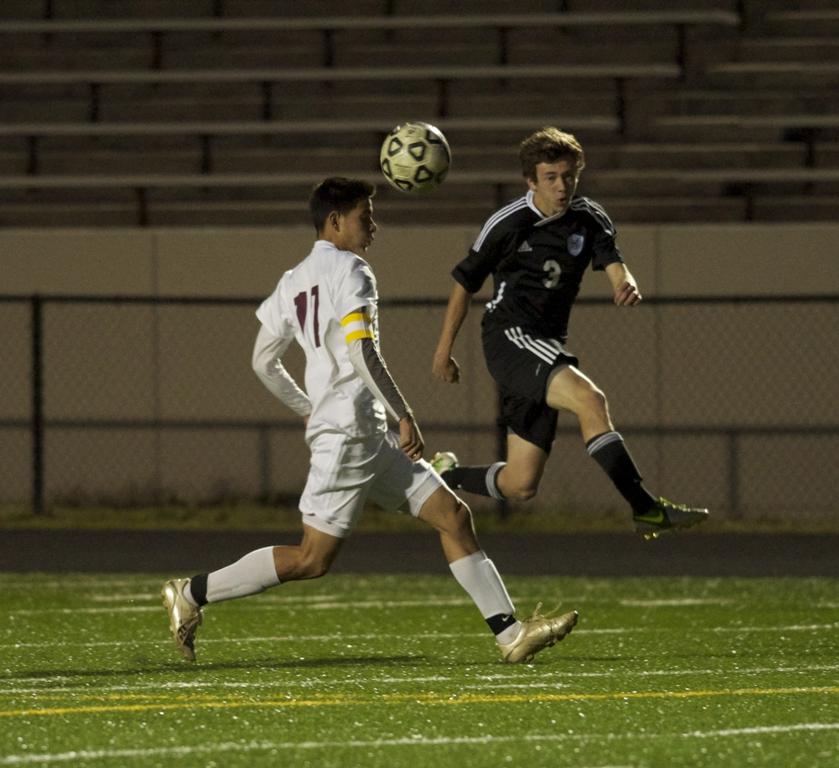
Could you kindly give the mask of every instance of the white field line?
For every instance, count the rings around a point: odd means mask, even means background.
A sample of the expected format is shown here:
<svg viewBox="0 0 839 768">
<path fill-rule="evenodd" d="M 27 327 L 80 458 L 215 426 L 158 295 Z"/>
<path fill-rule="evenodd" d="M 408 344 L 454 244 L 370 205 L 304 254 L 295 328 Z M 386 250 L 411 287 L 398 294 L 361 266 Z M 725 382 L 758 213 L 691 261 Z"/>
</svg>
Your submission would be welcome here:
<svg viewBox="0 0 839 768">
<path fill-rule="evenodd" d="M 361 610 L 450 607 L 469 607 L 473 602 L 466 596 L 427 596 L 420 599 L 372 599 L 357 601 L 350 598 L 337 600 L 332 596 L 296 596 L 262 595 L 257 600 L 238 602 L 238 610 L 246 609 L 255 611 L 273 609 L 279 605 L 300 606 L 309 611 Z M 84 615 L 155 612 L 161 610 L 159 597 L 156 593 L 140 595 L 139 601 L 145 604 L 87 607 L 75 607 L 57 608 L 53 607 L 12 609 L 5 613 L 10 616 L 49 615 Z M 617 602 L 626 607 L 692 607 L 710 605 L 733 605 L 736 601 L 720 599 L 686 599 L 642 600 L 625 599 Z M 93 602 L 104 603 L 113 601 L 123 603 L 135 601 L 135 596 L 99 595 L 90 597 Z M 528 605 L 530 600 L 518 599 L 520 607 Z M 568 605 L 576 600 L 565 598 L 561 604 Z M 810 625 L 815 629 L 820 625 Z M 725 631 L 735 631 L 726 627 Z"/>
<path fill-rule="evenodd" d="M 647 608 L 668 607 L 725 606 L 737 604 L 736 600 L 725 598 L 673 598 L 671 599 L 621 599 L 616 604 L 626 607 L 643 607 Z M 267 595 L 260 597 L 259 604 L 287 605 L 302 604 L 314 608 L 330 608 L 334 606 L 346 606 L 349 602 L 336 600 L 334 595 L 288 596 Z M 384 607 L 407 607 L 432 605 L 471 605 L 471 600 L 467 597 L 458 597 L 430 596 L 421 600 L 400 600 L 384 599 L 367 601 L 372 605 L 380 605 Z M 158 595 L 147 593 L 115 593 L 91 595 L 89 599 L 94 603 L 109 604 L 159 601 Z M 577 596 L 563 598 L 563 604 L 584 600 L 590 604 L 602 601 L 594 601 L 590 598 Z M 839 607 L 838 604 L 825 607 Z"/>
<path fill-rule="evenodd" d="M 319 635 L 254 636 L 213 638 L 201 638 L 201 644 L 222 643 L 237 645 L 260 643 L 289 642 L 338 642 L 348 640 L 371 640 L 379 638 L 394 638 L 420 640 L 449 639 L 487 638 L 487 632 L 439 633 L 428 633 L 408 635 L 404 633 L 382 633 L 350 634 L 336 632 L 331 634 Z M 136 647 L 142 645 L 158 645 L 165 642 L 164 638 L 123 641 L 53 641 L 0 643 L 0 650 L 14 650 L 36 648 L 89 647 Z M 831 623 L 819 624 L 754 627 L 755 626 L 729 627 L 699 627 L 691 629 L 695 634 L 702 632 L 725 633 L 749 633 L 772 632 L 770 633 L 834 631 L 839 627 L 839 621 Z M 660 627 L 631 627 L 629 628 L 590 628 L 575 629 L 574 635 L 617 635 L 655 632 L 660 634 Z"/>
<path fill-rule="evenodd" d="M 735 604 L 737 601 L 731 599 L 715 598 L 672 598 L 670 599 L 622 599 L 618 601 L 619 605 L 627 607 L 643 607 L 647 608 L 666 607 L 685 607 L 711 605 L 721 606 Z"/>
<path fill-rule="evenodd" d="M 236 645 L 283 642 L 320 642 L 329 643 L 333 642 L 374 640 L 378 638 L 393 638 L 419 640 L 470 638 L 482 637 L 489 640 L 488 632 L 456 633 L 427 633 L 410 635 L 405 633 L 358 633 L 352 634 L 336 631 L 335 633 L 320 635 L 309 635 L 295 634 L 289 635 L 200 638 L 200 644 L 227 644 Z M 69 647 L 108 647 L 127 648 L 145 645 L 160 645 L 170 641 L 162 632 L 160 638 L 125 641 L 95 641 L 61 642 L 50 641 L 9 643 L 0 644 L 0 650 L 8 649 L 50 648 Z"/>
<path fill-rule="evenodd" d="M 801 724 L 766 726 L 758 726 L 739 728 L 722 729 L 714 731 L 695 731 L 682 734 L 686 737 L 705 738 L 727 737 L 731 736 L 775 734 L 795 732 L 809 732 L 839 730 L 839 723 L 801 723 Z"/>
<path fill-rule="evenodd" d="M 273 605 L 288 605 L 302 604 L 307 607 L 324 603 L 332 603 L 346 606 L 349 600 L 338 600 L 334 594 L 326 595 L 304 595 L 296 594 L 290 595 L 271 593 L 259 595 L 258 602 L 251 602 L 252 605 L 265 604 L 269 603 Z M 148 592 L 96 594 L 87 596 L 93 603 L 160 602 L 159 589 Z M 432 604 L 467 604 L 471 602 L 467 596 L 429 595 L 423 601 Z M 387 598 L 373 598 L 370 602 L 381 602 Z M 392 600 L 388 598 L 392 602 L 399 602 Z"/>
<path fill-rule="evenodd" d="M 334 596 L 286 597 L 260 595 L 258 600 L 238 603 L 239 609 L 264 610 L 269 607 L 273 609 L 279 605 L 300 606 L 308 610 L 396 609 L 422 607 L 426 608 L 472 606 L 473 602 L 466 596 L 428 596 L 421 599 L 370 599 L 362 601 L 353 600 L 349 595 L 346 599 L 336 600 Z M 73 614 L 77 613 L 84 614 L 145 612 L 160 611 L 161 598 L 155 593 L 126 597 L 111 595 L 90 596 L 92 601 L 98 603 L 119 603 L 142 602 L 144 605 L 125 605 L 112 607 L 23 608 L 7 611 L 7 615 Z M 538 600 L 519 600 L 520 605 L 527 606 L 531 601 L 535 604 Z M 569 603 L 571 599 L 564 599 L 563 604 Z"/>
<path fill-rule="evenodd" d="M 311 610 L 323 610 L 369 608 L 447 607 L 471 605 L 471 601 L 467 596 L 430 595 L 417 600 L 393 599 L 388 597 L 368 599 L 362 602 L 353 602 L 351 598 L 339 599 L 332 595 L 289 595 L 272 593 L 260 595 L 258 600 L 239 605 L 251 609 L 263 609 L 269 606 L 291 606 L 301 605 Z M 110 609 L 88 607 L 15 609 L 7 613 L 22 615 L 48 613 L 65 613 L 130 612 L 144 610 L 154 610 L 153 605 L 160 602 L 158 586 L 151 590 L 143 592 L 95 594 L 86 596 L 91 602 L 101 604 L 119 604 L 142 603 L 138 606 L 124 605 Z M 562 606 L 584 601 L 590 604 L 615 603 L 624 607 L 654 608 L 713 606 L 731 606 L 743 602 L 729 598 L 666 598 L 658 599 L 628 598 L 617 600 L 606 600 L 587 595 L 564 595 L 561 601 Z M 813 604 L 815 608 L 834 609 L 839 608 L 839 603 L 826 601 Z M 517 598 L 517 602 L 522 606 L 537 602 L 539 598 L 526 596 Z"/>
<path fill-rule="evenodd" d="M 156 612 L 162 609 L 158 607 L 147 605 L 142 606 L 124 606 L 89 608 L 50 608 L 28 609 L 19 609 L 8 611 L 6 615 L 15 616 L 31 616 L 47 614 L 60 615 L 71 615 L 75 614 L 86 615 L 106 614 L 147 613 Z"/>
<path fill-rule="evenodd" d="M 89 598 L 92 602 L 99 603 L 149 602 L 159 602 L 159 584 L 157 589 L 152 591 L 129 593 L 90 594 Z M 336 602 L 335 595 L 268 595 L 260 595 L 259 602 L 263 604 L 267 602 L 289 604 L 301 603 L 307 606 L 314 603 L 331 602 Z M 449 600 L 450 598 L 443 596 L 435 597 L 430 595 L 429 600 Z M 467 598 L 451 598 L 467 601 Z"/>
<path fill-rule="evenodd" d="M 34 586 L 78 593 L 87 590 L 100 591 L 104 589 L 112 591 L 117 588 L 144 589 L 148 590 L 138 594 L 134 593 L 126 595 L 128 599 L 152 599 L 158 592 L 165 577 L 153 580 L 145 578 L 118 578 L 76 575 L 72 574 L 64 578 L 40 581 L 24 575 L 0 573 L 0 584 L 7 592 L 16 588 L 24 588 L 29 591 Z M 591 602 L 614 602 L 614 598 L 598 597 L 604 591 L 596 585 L 578 594 L 563 594 L 563 602 L 585 600 Z M 327 601 L 336 599 L 334 595 L 283 596 L 263 596 L 262 600 L 275 600 L 283 602 L 292 602 Z M 686 600 L 685 604 L 728 604 L 732 598 L 699 598 Z M 839 607 L 839 602 L 828 600 L 814 603 L 814 607 L 835 608 Z M 658 602 L 662 604 L 675 604 L 667 600 L 639 599 L 637 605 L 645 605 Z M 364 577 L 381 588 L 383 576 Z M 704 581 L 720 582 L 720 578 L 703 578 Z M 520 600 L 539 599 L 524 595 Z M 100 596 L 92 595 L 91 600 L 105 599 Z M 447 574 L 442 572 L 436 576 L 445 579 Z M 627 605 L 632 599 L 627 599 Z"/>
<path fill-rule="evenodd" d="M 163 581 L 93 579 L 77 581 L 71 578 L 65 581 L 34 582 L 35 587 L 60 589 L 99 603 L 138 601 L 156 601 Z M 644 607 L 666 607 L 674 605 L 727 605 L 739 602 L 729 597 L 707 597 L 709 598 L 636 599 L 630 598 L 618 601 L 621 605 Z M 282 590 L 274 590 L 260 596 L 259 603 L 307 603 L 332 602 L 344 605 L 334 594 L 284 594 Z M 615 599 L 610 596 L 600 596 L 602 590 L 594 589 L 575 593 L 561 592 L 562 604 L 586 600 L 590 604 L 614 603 Z M 439 601 L 445 603 L 469 602 L 468 598 L 450 595 L 428 595 L 427 602 Z M 0 585 L 8 592 L 15 587 L 24 587 L 29 591 L 34 584 L 28 580 L 22 580 L 17 583 L 10 583 L 0 573 Z M 375 584 L 382 592 L 382 596 L 372 599 L 384 602 L 395 602 L 391 598 L 395 590 L 381 589 L 382 584 Z M 516 600 L 523 604 L 543 600 L 539 595 L 518 595 Z M 131 591 L 118 592 L 114 590 L 127 588 Z M 825 607 L 839 607 L 839 604 L 829 604 Z M 447 578 L 440 573 L 442 579 Z"/>
<path fill-rule="evenodd" d="M 246 681 L 205 682 L 201 681 L 168 681 L 141 683 L 126 685 L 95 686 L 96 693 L 127 693 L 169 691 L 184 691 L 222 688 L 235 690 L 282 689 L 298 688 L 337 689 L 353 684 L 383 685 L 429 683 L 452 683 L 453 677 L 444 675 L 418 676 L 385 676 L 378 677 L 366 676 L 362 679 L 350 677 L 328 682 L 321 679 L 283 680 L 270 682 Z M 458 683 L 458 687 L 480 690 L 489 690 L 508 687 L 537 688 L 557 688 L 582 678 L 612 678 L 617 673 L 613 670 L 598 672 L 559 672 L 538 670 L 539 681 L 531 682 L 522 679 L 521 672 L 482 674 L 476 677 L 481 683 Z M 732 669 L 696 669 L 622 670 L 621 675 L 641 678 L 668 677 L 697 677 L 730 676 L 735 672 L 740 675 L 773 674 L 806 674 L 839 671 L 839 664 L 792 667 L 759 667 Z M 0 688 L 0 695 L 10 695 L 47 693 L 60 694 L 90 693 L 91 685 L 55 685 L 55 680 L 72 679 L 72 676 L 52 676 L 41 685 L 32 684 L 28 687 Z"/>
<path fill-rule="evenodd" d="M 616 601 L 620 605 L 630 607 L 685 607 L 711 605 L 719 606 L 735 604 L 739 601 L 729 598 L 683 598 L 653 599 L 627 598 Z M 303 604 L 307 607 L 331 606 L 335 605 L 346 606 L 350 599 L 339 599 L 334 595 L 287 595 L 274 593 L 260 595 L 259 604 L 287 605 Z M 387 607 L 395 607 L 421 605 L 468 605 L 472 603 L 467 596 L 439 595 L 429 595 L 420 600 L 396 600 L 390 597 L 372 598 L 367 601 L 372 605 L 383 605 Z M 142 602 L 140 603 L 159 602 L 159 589 L 140 592 L 111 592 L 86 596 L 92 602 L 101 604 Z M 604 600 L 584 595 L 565 595 L 562 599 L 563 604 L 585 600 L 589 603 L 616 602 L 612 599 Z M 538 598 L 527 597 L 519 598 L 519 602 L 526 603 Z M 838 603 L 826 607 L 839 607 Z"/>
<path fill-rule="evenodd" d="M 254 607 L 270 604 L 274 606 L 279 605 L 302 605 L 307 608 L 319 609 L 323 607 L 346 606 L 352 603 L 351 597 L 340 601 L 335 595 L 282 595 L 260 595 L 258 602 L 251 602 L 250 605 Z M 386 607 L 394 607 L 422 605 L 442 605 L 446 606 L 455 605 L 471 605 L 471 600 L 466 596 L 429 596 L 419 600 L 370 599 L 364 601 L 370 605 L 382 605 Z M 113 594 L 90 595 L 89 599 L 95 603 L 130 603 L 134 602 L 149 603 L 160 603 L 160 597 L 156 591 L 151 593 Z M 24 610 L 40 610 L 38 609 L 20 609 Z"/>
<path fill-rule="evenodd" d="M 325 610 L 387 609 L 396 608 L 469 606 L 473 603 L 467 598 L 452 598 L 405 600 L 377 600 L 353 601 L 349 598 L 343 601 L 321 602 L 305 605 L 306 611 Z M 150 612 L 161 611 L 159 605 L 132 606 L 110 607 L 48 608 L 18 609 L 7 612 L 11 615 L 70 614 L 96 614 Z M 261 598 L 259 601 L 241 605 L 240 608 L 263 609 L 270 604 L 273 609 L 279 602 Z"/>
<path fill-rule="evenodd" d="M 139 596 L 143 598 L 154 597 L 159 591 L 166 577 L 154 580 L 123 578 L 68 578 L 42 581 L 24 576 L 18 577 L 0 573 L 0 585 L 7 594 L 18 588 L 29 592 L 34 587 L 82 594 L 88 592 L 100 593 L 104 590 L 110 592 L 119 589 L 130 590 L 130 594 L 136 594 L 140 590 Z M 396 591 L 396 584 L 388 590 L 388 579 L 393 579 L 391 575 L 379 575 L 375 574 L 370 577 L 360 577 L 357 581 L 363 581 L 369 595 L 371 586 L 385 599 Z M 273 592 L 271 599 L 304 601 L 313 600 L 335 600 L 335 594 L 297 595 L 281 595 Z M 596 597 L 604 590 L 594 587 L 575 594 L 563 593 L 565 600 L 595 599 L 600 600 L 614 600 L 610 597 Z M 436 574 L 424 574 L 436 579 L 453 583 L 443 570 Z M 523 595 L 522 599 L 541 599 L 537 596 Z M 410 577 L 409 573 L 401 575 Z"/>
<path fill-rule="evenodd" d="M 64 579 L 40 580 L 23 575 L 0 574 L 0 585 L 7 590 L 19 588 L 24 588 L 28 591 L 33 587 L 77 591 L 87 589 L 95 589 L 125 587 L 138 588 L 145 584 L 151 589 L 160 587 L 163 579 L 154 581 L 140 578 L 107 578 L 87 577 L 79 578 L 69 575 Z"/>
<path fill-rule="evenodd" d="M 712 738 L 839 730 L 839 723 L 800 723 L 778 726 L 757 726 L 745 728 L 681 733 L 656 733 L 540 734 L 517 736 L 443 737 L 424 737 L 421 733 L 402 738 L 369 740 L 282 742 L 266 741 L 205 743 L 200 745 L 150 748 L 88 750 L 54 753 L 24 753 L 0 758 L 0 765 L 25 765 L 57 763 L 74 763 L 85 761 L 158 757 L 181 757 L 193 755 L 238 752 L 317 750 L 342 748 L 359 749 L 379 749 L 391 747 L 428 747 L 464 745 L 477 746 L 511 743 L 545 743 L 670 739 Z"/>
</svg>

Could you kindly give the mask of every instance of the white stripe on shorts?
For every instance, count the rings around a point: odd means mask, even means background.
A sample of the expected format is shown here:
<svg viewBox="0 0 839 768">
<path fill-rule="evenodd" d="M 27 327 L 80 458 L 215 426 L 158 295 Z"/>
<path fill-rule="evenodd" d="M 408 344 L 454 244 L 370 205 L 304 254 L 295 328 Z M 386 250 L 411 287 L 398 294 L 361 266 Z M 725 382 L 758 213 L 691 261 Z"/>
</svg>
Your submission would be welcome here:
<svg viewBox="0 0 839 768">
<path fill-rule="evenodd" d="M 520 327 L 505 329 L 505 336 L 519 348 L 530 352 L 546 362 L 552 364 L 563 351 L 561 344 L 557 341 L 553 339 L 534 339 L 530 335 L 523 332 Z"/>
</svg>

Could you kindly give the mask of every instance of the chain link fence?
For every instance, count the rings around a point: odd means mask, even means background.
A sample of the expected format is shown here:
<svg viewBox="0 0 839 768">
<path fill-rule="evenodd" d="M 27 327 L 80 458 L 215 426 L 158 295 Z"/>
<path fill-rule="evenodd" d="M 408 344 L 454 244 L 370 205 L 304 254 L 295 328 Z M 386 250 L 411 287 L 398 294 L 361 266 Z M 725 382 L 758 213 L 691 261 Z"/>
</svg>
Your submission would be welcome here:
<svg viewBox="0 0 839 768">
<path fill-rule="evenodd" d="M 249 367 L 258 298 L 30 297 L 0 296 L 0 504 L 29 505 L 36 514 L 56 505 L 141 506 L 171 504 L 207 505 L 245 500 L 294 505 L 304 483 L 309 460 L 300 420 L 265 392 Z M 633 309 L 617 309 L 607 301 L 580 299 L 572 317 L 570 348 L 580 359 L 582 369 L 607 393 L 613 417 L 652 490 L 680 501 L 705 504 L 721 515 L 748 520 L 789 518 L 798 522 L 835 520 L 839 453 L 839 367 L 834 350 L 839 331 L 839 296 L 720 299 L 652 299 Z M 453 449 L 465 464 L 495 461 L 503 444 L 495 427 L 497 393 L 482 360 L 479 307 L 470 312 L 455 351 L 464 375 L 460 385 L 445 385 L 430 378 L 430 362 L 444 308 L 442 299 L 381 302 L 382 349 L 386 360 L 418 417 L 430 452 Z M 598 518 L 623 509 L 623 501 L 584 450 L 573 417 L 564 413 L 535 508 Z M 287 359 L 290 371 L 302 382 L 303 356 L 295 347 Z M 485 503 L 470 496 L 473 507 Z"/>
</svg>

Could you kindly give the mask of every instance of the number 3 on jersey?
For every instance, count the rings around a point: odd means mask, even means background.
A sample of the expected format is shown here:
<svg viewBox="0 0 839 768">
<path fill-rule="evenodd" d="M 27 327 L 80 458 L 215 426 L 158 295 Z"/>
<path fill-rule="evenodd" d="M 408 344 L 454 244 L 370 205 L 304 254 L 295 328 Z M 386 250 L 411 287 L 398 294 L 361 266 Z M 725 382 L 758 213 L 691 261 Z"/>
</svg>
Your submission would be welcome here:
<svg viewBox="0 0 839 768">
<path fill-rule="evenodd" d="M 543 267 L 543 271 L 547 273 L 546 278 L 542 281 L 544 286 L 547 288 L 554 288 L 558 285 L 561 272 L 561 268 L 558 262 L 552 259 L 544 261 Z"/>
<path fill-rule="evenodd" d="M 296 308 L 296 312 L 301 331 L 304 335 L 309 337 L 316 348 L 320 346 L 318 311 L 319 309 L 319 285 L 314 285 L 310 290 L 309 295 L 304 291 L 297 294 L 294 298 L 294 303 Z M 307 315 L 311 317 L 311 326 L 310 333 L 307 329 L 306 323 Z M 311 312 L 308 311 L 311 303 Z"/>
</svg>

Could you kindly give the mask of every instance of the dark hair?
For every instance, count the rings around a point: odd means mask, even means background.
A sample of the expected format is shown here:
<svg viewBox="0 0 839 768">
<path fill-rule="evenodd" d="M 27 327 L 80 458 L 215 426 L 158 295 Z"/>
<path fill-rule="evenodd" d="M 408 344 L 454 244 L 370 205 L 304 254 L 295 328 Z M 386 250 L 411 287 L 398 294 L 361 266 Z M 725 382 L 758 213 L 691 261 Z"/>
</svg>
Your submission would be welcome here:
<svg viewBox="0 0 839 768">
<path fill-rule="evenodd" d="M 327 217 L 334 211 L 343 215 L 349 213 L 359 202 L 374 196 L 376 189 L 375 185 L 360 179 L 351 179 L 343 177 L 329 177 L 313 188 L 309 201 L 309 207 L 315 229 L 318 233 L 323 231 Z"/>
<path fill-rule="evenodd" d="M 529 179 L 536 180 L 536 168 L 539 163 L 555 163 L 565 158 L 572 158 L 576 163 L 578 170 L 582 170 L 585 165 L 585 157 L 584 152 L 579 142 L 574 135 L 549 126 L 543 128 L 529 136 L 520 143 L 519 155 L 523 175 Z"/>
</svg>

